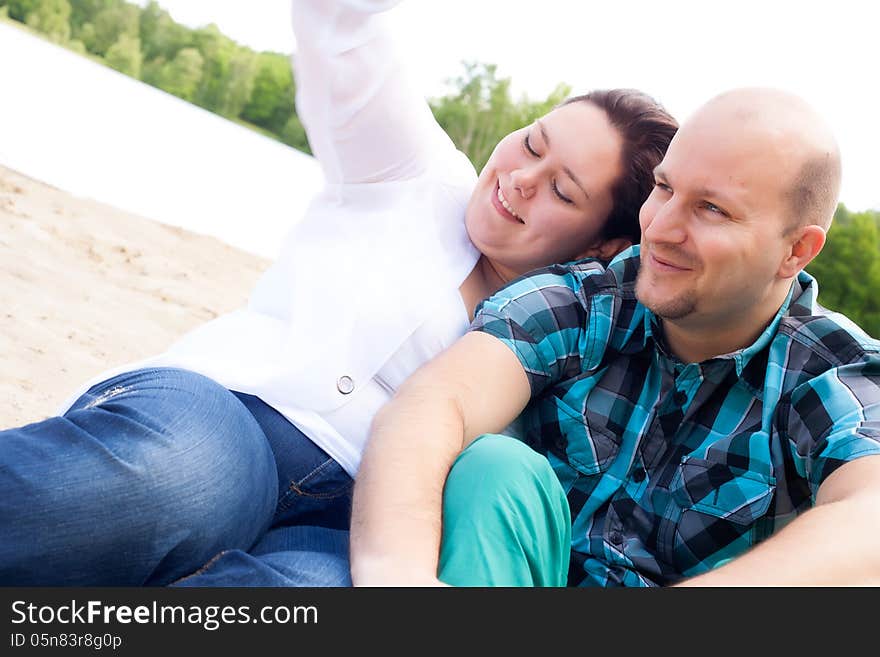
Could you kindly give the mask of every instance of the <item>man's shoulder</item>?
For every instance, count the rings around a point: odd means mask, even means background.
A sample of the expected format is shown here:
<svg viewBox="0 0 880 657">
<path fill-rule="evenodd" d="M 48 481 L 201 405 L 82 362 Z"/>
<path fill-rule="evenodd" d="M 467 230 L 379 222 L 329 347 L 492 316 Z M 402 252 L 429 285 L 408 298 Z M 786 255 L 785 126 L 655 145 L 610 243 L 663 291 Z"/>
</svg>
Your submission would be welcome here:
<svg viewBox="0 0 880 657">
<path fill-rule="evenodd" d="M 586 298 L 596 294 L 611 294 L 626 298 L 635 299 L 635 284 L 639 263 L 639 246 L 634 246 L 622 252 L 610 261 L 593 258 L 586 258 L 562 264 L 555 264 L 532 271 L 523 277 L 533 283 L 548 284 L 552 282 L 566 286 Z"/>
<path fill-rule="evenodd" d="M 787 360 L 818 359 L 825 362 L 828 368 L 838 367 L 871 359 L 880 359 L 880 341 L 871 337 L 854 322 L 843 314 L 829 310 L 814 302 L 811 306 L 798 308 L 782 318 L 778 333 L 791 342 Z"/>
</svg>

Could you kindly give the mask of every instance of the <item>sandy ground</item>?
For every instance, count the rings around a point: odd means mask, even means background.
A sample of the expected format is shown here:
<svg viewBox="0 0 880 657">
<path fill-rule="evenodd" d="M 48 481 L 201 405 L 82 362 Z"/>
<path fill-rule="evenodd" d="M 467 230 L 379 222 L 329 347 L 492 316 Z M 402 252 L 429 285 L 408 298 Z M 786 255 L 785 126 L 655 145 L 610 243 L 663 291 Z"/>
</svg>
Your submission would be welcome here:
<svg viewBox="0 0 880 657">
<path fill-rule="evenodd" d="M 0 430 L 46 418 L 82 382 L 107 368 L 158 353 L 189 329 L 242 304 L 258 276 L 270 264 L 265 260 L 229 246 L 215 239 L 167 226 L 90 200 L 79 198 L 0 166 Z"/>
</svg>

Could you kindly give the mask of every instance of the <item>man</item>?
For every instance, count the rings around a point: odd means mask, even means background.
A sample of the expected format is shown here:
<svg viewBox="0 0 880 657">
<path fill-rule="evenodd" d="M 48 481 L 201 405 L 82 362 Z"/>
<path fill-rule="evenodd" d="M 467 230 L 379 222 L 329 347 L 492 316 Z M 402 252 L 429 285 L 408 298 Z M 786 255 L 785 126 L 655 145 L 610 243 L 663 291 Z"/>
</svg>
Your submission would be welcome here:
<svg viewBox="0 0 880 657">
<path fill-rule="evenodd" d="M 512 283 L 483 304 L 470 333 L 415 375 L 377 418 L 356 486 L 352 535 L 352 574 L 356 584 L 436 584 L 443 506 L 441 581 L 452 584 L 723 585 L 880 583 L 880 345 L 846 319 L 816 305 L 817 283 L 801 270 L 821 251 L 837 201 L 840 177 L 839 151 L 829 129 L 802 100 L 775 90 L 746 89 L 725 93 L 706 104 L 679 130 L 656 174 L 656 187 L 641 210 L 642 243 L 605 266 L 587 261 L 538 271 Z M 532 399 L 515 428 L 540 456 L 512 438 L 488 435 L 506 428 Z"/>
</svg>

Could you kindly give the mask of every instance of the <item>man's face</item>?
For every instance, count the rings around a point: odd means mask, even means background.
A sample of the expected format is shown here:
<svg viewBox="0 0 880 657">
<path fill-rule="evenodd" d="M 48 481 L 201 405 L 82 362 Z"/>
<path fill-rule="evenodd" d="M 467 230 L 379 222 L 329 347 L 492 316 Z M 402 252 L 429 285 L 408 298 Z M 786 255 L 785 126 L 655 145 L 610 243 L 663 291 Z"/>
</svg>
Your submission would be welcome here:
<svg viewBox="0 0 880 657">
<path fill-rule="evenodd" d="M 792 153 L 766 133 L 745 130 L 729 117 L 716 118 L 701 115 L 681 128 L 656 172 L 656 186 L 639 213 L 642 233 L 641 262 L 636 291 L 639 300 L 661 318 L 694 328 L 723 331 L 770 315 L 778 304 L 779 270 L 792 241 L 784 236 L 790 220 L 783 192 L 787 181 L 791 180 Z"/>
</svg>

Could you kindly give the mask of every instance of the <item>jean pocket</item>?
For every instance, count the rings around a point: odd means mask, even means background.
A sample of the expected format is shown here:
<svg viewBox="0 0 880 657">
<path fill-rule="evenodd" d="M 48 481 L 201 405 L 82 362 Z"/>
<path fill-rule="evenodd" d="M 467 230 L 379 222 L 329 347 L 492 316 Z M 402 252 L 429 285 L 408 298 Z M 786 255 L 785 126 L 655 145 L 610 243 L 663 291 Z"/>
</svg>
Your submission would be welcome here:
<svg viewBox="0 0 880 657">
<path fill-rule="evenodd" d="M 332 458 L 328 458 L 305 476 L 296 481 L 289 481 L 286 492 L 279 505 L 284 506 L 286 501 L 291 502 L 298 497 L 305 497 L 315 499 L 333 499 L 348 494 L 352 491 L 353 481 L 344 469 Z"/>
<path fill-rule="evenodd" d="M 678 469 L 670 489 L 674 503 L 675 532 L 670 547 L 670 559 L 680 573 L 693 574 L 706 571 L 715 566 L 717 561 L 735 556 L 754 545 L 757 534 L 756 529 L 769 510 L 776 490 L 776 481 L 774 477 L 724 464 L 686 456 Z"/>
</svg>

